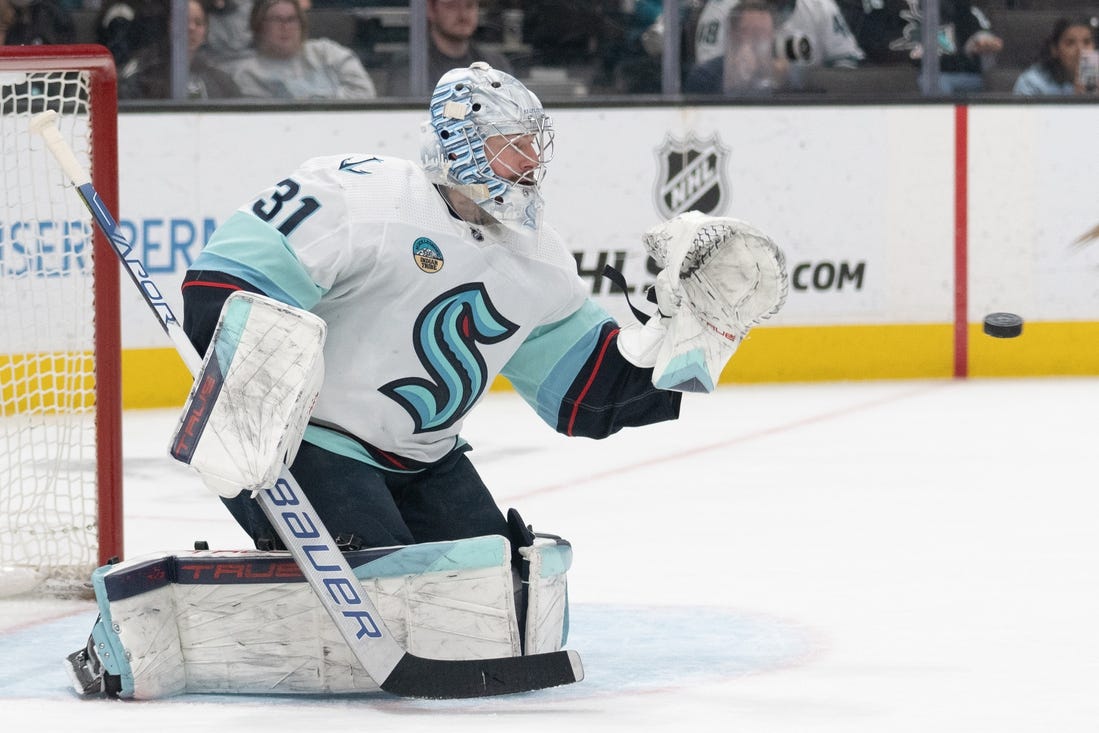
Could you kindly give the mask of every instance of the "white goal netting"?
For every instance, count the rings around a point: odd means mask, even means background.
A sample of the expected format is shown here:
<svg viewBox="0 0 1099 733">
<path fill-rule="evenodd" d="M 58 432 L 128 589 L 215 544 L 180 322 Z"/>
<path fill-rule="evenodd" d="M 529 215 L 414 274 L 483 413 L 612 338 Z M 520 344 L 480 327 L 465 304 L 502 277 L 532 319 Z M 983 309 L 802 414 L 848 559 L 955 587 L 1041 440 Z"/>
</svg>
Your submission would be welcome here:
<svg viewBox="0 0 1099 733">
<path fill-rule="evenodd" d="M 74 593 L 87 583 L 97 561 L 98 534 L 97 519 L 94 337 L 95 331 L 91 225 L 86 211 L 37 137 L 28 132 L 30 117 L 48 108 L 61 112 L 61 130 L 86 166 L 90 158 L 88 73 L 76 71 L 24 73 L 0 70 L 0 346 L 0 596 L 24 592 L 33 588 Z"/>
</svg>

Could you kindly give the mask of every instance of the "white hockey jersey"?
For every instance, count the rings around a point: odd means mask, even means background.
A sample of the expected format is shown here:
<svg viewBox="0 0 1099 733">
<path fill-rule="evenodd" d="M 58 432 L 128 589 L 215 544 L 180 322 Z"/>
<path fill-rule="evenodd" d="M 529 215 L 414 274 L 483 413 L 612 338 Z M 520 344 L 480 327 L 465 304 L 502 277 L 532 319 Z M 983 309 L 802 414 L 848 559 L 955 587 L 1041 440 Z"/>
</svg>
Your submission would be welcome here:
<svg viewBox="0 0 1099 733">
<path fill-rule="evenodd" d="M 325 382 L 313 414 L 314 422 L 332 429 L 310 426 L 305 439 L 335 452 L 379 464 L 360 443 L 415 461 L 436 462 L 456 446 L 463 418 L 506 365 L 515 386 L 552 426 L 564 391 L 592 349 L 590 342 L 610 317 L 586 297 L 587 287 L 577 274 L 575 261 L 552 228 L 543 227 L 537 241 L 521 243 L 498 227 L 479 228 L 456 218 L 420 167 L 404 160 L 366 154 L 315 158 L 241 208 L 218 229 L 190 269 L 219 271 L 248 281 L 268 295 L 313 312 L 326 321 Z"/>
<path fill-rule="evenodd" d="M 779 56 L 801 66 L 830 66 L 856 63 L 863 59 L 863 54 L 837 5 L 834 0 L 797 0 L 793 10 L 776 28 L 776 51 Z M 703 63 L 724 54 L 729 14 L 740 0 L 708 0 L 700 13 L 695 32 L 695 63 Z"/>
</svg>

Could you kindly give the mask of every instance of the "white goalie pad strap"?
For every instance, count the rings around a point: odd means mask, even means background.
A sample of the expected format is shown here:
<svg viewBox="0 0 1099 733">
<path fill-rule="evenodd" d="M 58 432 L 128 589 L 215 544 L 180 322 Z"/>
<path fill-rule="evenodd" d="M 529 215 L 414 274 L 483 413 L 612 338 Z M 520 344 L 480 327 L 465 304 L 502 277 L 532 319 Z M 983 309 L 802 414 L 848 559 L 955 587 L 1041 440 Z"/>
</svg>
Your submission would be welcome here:
<svg viewBox="0 0 1099 733">
<path fill-rule="evenodd" d="M 103 661 L 108 671 L 121 677 L 123 698 L 149 699 L 184 693 L 321 694 L 371 692 L 379 688 L 361 667 L 287 553 L 243 552 L 200 552 L 142 558 L 98 569 L 93 579 L 102 620 L 96 627 L 97 647 L 110 655 Z M 518 656 L 521 649 L 516 615 L 510 545 L 502 536 L 350 552 L 345 555 L 397 641 L 416 656 L 439 659 L 474 659 Z M 552 588 L 563 583 L 568 563 L 557 556 L 542 560 L 539 581 L 531 585 L 544 600 L 538 600 L 538 651 L 561 648 L 564 621 Z"/>
<path fill-rule="evenodd" d="M 526 655 L 558 651 L 564 647 L 568 633 L 568 606 L 566 573 L 571 565 L 572 557 L 571 547 L 567 542 L 537 538 L 533 546 L 520 548 L 519 553 L 529 561 L 528 595 L 524 645 Z"/>
<path fill-rule="evenodd" d="M 202 366 L 186 402 L 170 448 L 171 456 L 195 469 L 214 492 L 230 498 L 243 491 L 260 490 L 273 484 L 284 461 L 292 463 L 323 380 L 322 350 L 326 333 L 325 322 L 315 315 L 264 296 L 238 291 L 227 299 Z"/>
</svg>

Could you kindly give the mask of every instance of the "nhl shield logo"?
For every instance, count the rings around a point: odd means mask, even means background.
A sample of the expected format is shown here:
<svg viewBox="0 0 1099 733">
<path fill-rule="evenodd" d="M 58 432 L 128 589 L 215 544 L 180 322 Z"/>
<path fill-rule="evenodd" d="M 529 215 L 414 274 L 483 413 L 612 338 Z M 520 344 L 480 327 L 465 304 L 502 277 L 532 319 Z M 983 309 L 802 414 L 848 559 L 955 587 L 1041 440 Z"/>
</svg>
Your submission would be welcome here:
<svg viewBox="0 0 1099 733">
<path fill-rule="evenodd" d="M 667 137 L 656 153 L 661 167 L 655 192 L 657 210 L 667 219 L 692 209 L 707 214 L 719 214 L 725 207 L 728 187 L 725 170 L 725 159 L 728 152 L 716 135 L 702 141 L 691 134 L 686 140 L 680 140 L 671 136 Z"/>
</svg>

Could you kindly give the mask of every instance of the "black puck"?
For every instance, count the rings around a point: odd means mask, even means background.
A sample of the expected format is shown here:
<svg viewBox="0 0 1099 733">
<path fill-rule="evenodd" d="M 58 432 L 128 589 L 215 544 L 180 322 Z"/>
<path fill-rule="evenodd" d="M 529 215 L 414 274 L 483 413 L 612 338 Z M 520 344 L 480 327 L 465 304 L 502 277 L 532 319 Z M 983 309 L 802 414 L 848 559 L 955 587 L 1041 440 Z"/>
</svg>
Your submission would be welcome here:
<svg viewBox="0 0 1099 733">
<path fill-rule="evenodd" d="M 988 314 L 984 319 L 984 333 L 995 338 L 1013 338 L 1018 336 L 1022 333 L 1023 319 L 1016 314 L 1003 312 Z"/>
</svg>

